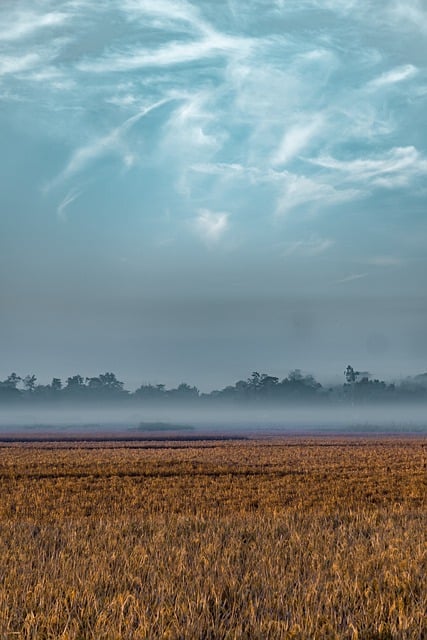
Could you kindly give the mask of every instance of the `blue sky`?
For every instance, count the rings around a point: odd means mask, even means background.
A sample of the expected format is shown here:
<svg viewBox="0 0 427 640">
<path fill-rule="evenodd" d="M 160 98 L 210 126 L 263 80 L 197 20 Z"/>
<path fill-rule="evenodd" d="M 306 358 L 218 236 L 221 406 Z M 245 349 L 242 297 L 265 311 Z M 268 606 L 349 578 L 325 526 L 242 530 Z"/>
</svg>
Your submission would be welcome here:
<svg viewBox="0 0 427 640">
<path fill-rule="evenodd" d="M 37 373 L 41 377 L 113 370 L 131 386 L 143 381 L 175 383 L 185 379 L 207 389 L 236 380 L 257 369 L 283 376 L 298 366 L 325 379 L 340 376 L 347 363 L 386 377 L 427 370 L 426 244 L 427 240 L 427 6 L 420 0 L 389 0 L 386 4 L 367 0 L 225 0 L 190 2 L 175 0 L 37 0 L 2 0 L 0 11 L 0 290 L 1 300 L 0 377 L 14 370 Z"/>
</svg>

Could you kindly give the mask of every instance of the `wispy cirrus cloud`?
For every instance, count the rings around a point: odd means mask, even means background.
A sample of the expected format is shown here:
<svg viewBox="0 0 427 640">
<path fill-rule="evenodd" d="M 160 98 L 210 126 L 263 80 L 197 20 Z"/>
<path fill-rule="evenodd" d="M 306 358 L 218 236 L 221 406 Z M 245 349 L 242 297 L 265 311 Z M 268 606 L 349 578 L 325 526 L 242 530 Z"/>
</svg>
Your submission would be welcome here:
<svg viewBox="0 0 427 640">
<path fill-rule="evenodd" d="M 154 48 L 142 48 L 135 45 L 124 51 L 122 47 L 117 50 L 112 49 L 96 59 L 87 59 L 78 63 L 78 69 L 88 73 L 129 72 L 140 69 L 182 65 L 219 56 L 226 57 L 237 53 L 241 56 L 250 49 L 254 39 L 243 34 L 236 35 L 216 29 L 210 22 L 203 18 L 199 9 L 193 4 L 184 0 L 159 0 L 155 3 L 144 0 L 126 0 L 118 5 L 128 20 L 141 20 L 143 24 L 169 35 L 162 45 Z M 187 40 L 178 39 L 177 35 L 184 30 L 188 36 Z"/>
<path fill-rule="evenodd" d="M 193 186 L 193 172 L 192 167 L 197 165 L 200 160 L 211 160 L 215 154 L 220 153 L 228 134 L 226 127 L 217 121 L 216 114 L 218 110 L 215 100 L 214 92 L 209 89 L 202 89 L 191 94 L 185 93 L 176 94 L 177 106 L 171 112 L 162 127 L 162 134 L 158 147 L 158 155 L 161 163 L 167 158 L 180 168 L 176 173 L 175 185 L 179 193 L 187 197 L 191 197 Z"/>
<path fill-rule="evenodd" d="M 241 179 L 255 184 L 260 183 L 279 183 L 283 180 L 283 176 L 288 174 L 285 172 L 266 167 L 262 168 L 251 166 L 245 166 L 239 163 L 213 162 L 207 162 L 194 164 L 189 169 L 195 173 L 213 176 L 218 176 L 224 179 L 237 180 Z"/>
<path fill-rule="evenodd" d="M 423 33 L 427 33 L 427 9 L 423 0 L 394 0 L 386 7 L 386 14 L 393 22 L 396 28 L 402 29 L 403 24 Z"/>
<path fill-rule="evenodd" d="M 334 176 L 330 178 L 320 175 L 307 175 L 286 170 L 278 170 L 271 168 L 245 167 L 238 164 L 210 163 L 192 165 L 192 169 L 195 173 L 210 176 L 216 176 L 223 182 L 232 182 L 242 185 L 268 185 L 274 190 L 275 198 L 274 215 L 281 217 L 286 216 L 301 208 L 308 212 L 316 212 L 326 207 L 332 207 L 353 200 L 365 197 L 368 193 L 365 185 L 349 185 L 341 184 L 343 179 L 338 179 Z"/>
<path fill-rule="evenodd" d="M 124 163 L 128 166 L 133 163 L 133 159 L 124 141 L 125 136 L 136 123 L 151 112 L 158 108 L 170 100 L 168 99 L 163 99 L 141 110 L 134 115 L 128 118 L 120 125 L 105 135 L 95 139 L 90 143 L 75 150 L 65 168 L 50 184 L 48 188 L 52 188 L 62 181 L 67 179 L 86 168 L 88 164 L 101 157 L 110 153 L 121 155 Z"/>
<path fill-rule="evenodd" d="M 67 192 L 67 193 L 60 203 L 57 208 L 57 212 L 58 216 L 61 220 L 65 221 L 67 217 L 67 210 L 70 205 L 82 195 L 83 191 L 79 189 L 73 189 Z"/>
<path fill-rule="evenodd" d="M 283 253 L 284 257 L 298 255 L 305 257 L 314 257 L 324 253 L 333 247 L 335 241 L 329 238 L 322 238 L 315 236 L 311 236 L 310 238 L 297 240 L 292 242 L 286 243 Z"/>
<path fill-rule="evenodd" d="M 202 240 L 208 244 L 215 244 L 223 237 L 229 225 L 229 220 L 230 214 L 226 212 L 218 212 L 207 209 L 200 209 L 194 219 L 192 224 L 193 228 Z"/>
<path fill-rule="evenodd" d="M 368 88 L 378 89 L 399 83 L 414 77 L 418 73 L 418 69 L 413 64 L 407 64 L 384 72 L 378 77 L 368 83 Z"/>
<path fill-rule="evenodd" d="M 366 194 L 362 188 L 350 187 L 338 187 L 319 177 L 310 177 L 299 174 L 286 172 L 283 177 L 283 181 L 280 194 L 277 201 L 275 214 L 279 216 L 283 216 L 288 214 L 294 210 L 302 207 L 317 211 L 363 197 Z"/>
<path fill-rule="evenodd" d="M 271 160 L 273 165 L 283 165 L 289 162 L 309 145 L 322 128 L 324 122 L 320 113 L 310 117 L 310 113 L 304 116 L 304 122 L 294 125 L 287 129 L 279 146 L 273 155 Z"/>
<path fill-rule="evenodd" d="M 270 185 L 276 195 L 274 214 L 279 217 L 287 215 L 299 208 L 305 207 L 311 211 L 316 211 L 326 206 L 334 206 L 347 201 L 362 198 L 367 192 L 361 187 L 340 186 L 333 183 L 339 181 L 328 181 L 318 176 L 308 176 L 286 170 L 276 170 L 271 168 L 261 169 L 257 167 L 246 167 L 239 164 L 213 163 L 194 164 L 191 169 L 197 174 L 216 176 L 222 181 L 233 182 L 244 185 Z"/>
<path fill-rule="evenodd" d="M 427 159 L 413 146 L 394 148 L 377 157 L 360 158 L 349 160 L 338 160 L 332 157 L 328 156 L 311 159 L 310 162 L 320 167 L 341 173 L 348 182 L 356 183 L 357 182 L 362 184 L 367 181 L 376 186 L 391 188 L 408 184 L 414 176 L 427 174 Z"/>
<path fill-rule="evenodd" d="M 279 0 L 275 0 L 274 3 L 275 7 L 280 11 L 304 11 L 316 8 L 325 11 L 331 11 L 341 13 L 346 12 L 364 3 L 356 0 Z"/>
<path fill-rule="evenodd" d="M 179 28 L 180 30 L 184 29 L 191 32 L 202 33 L 212 33 L 212 27 L 202 17 L 196 6 L 184 0 L 179 1 L 175 0 L 158 0 L 154 3 L 149 0 L 123 0 L 119 5 L 120 10 L 123 11 L 128 19 L 150 21 L 152 26 L 158 29 L 166 30 Z"/>
<path fill-rule="evenodd" d="M 58 11 L 49 11 L 45 13 L 37 13 L 31 11 L 18 11 L 15 13 L 3 23 L 3 28 L 0 28 L 0 42 L 5 42 L 18 40 L 32 36 L 39 31 L 63 25 L 70 16 L 66 12 Z"/>
<path fill-rule="evenodd" d="M 156 49 L 132 48 L 125 52 L 110 52 L 100 59 L 83 61 L 78 64 L 78 70 L 86 72 L 95 73 L 128 72 L 146 68 L 161 67 L 167 67 L 184 64 L 217 56 L 226 56 L 233 52 L 241 54 L 242 48 L 249 46 L 248 39 L 231 37 L 218 34 L 211 34 L 208 38 L 184 42 L 172 41 Z"/>
<path fill-rule="evenodd" d="M 359 273 L 357 274 L 352 274 L 336 281 L 335 284 L 345 284 L 360 280 L 365 278 L 369 276 L 369 273 Z"/>
<path fill-rule="evenodd" d="M 361 2 L 357 0 L 309 0 L 308 4 L 311 4 L 320 8 L 341 13 L 345 13 L 352 10 L 356 7 L 363 8 L 366 2 Z"/>
<path fill-rule="evenodd" d="M 414 144 L 414 133 L 407 135 L 405 108 L 395 100 L 402 86 L 421 105 L 425 99 L 421 84 L 426 75 L 422 60 L 411 57 L 411 47 L 397 55 L 388 34 L 399 30 L 398 17 L 404 3 L 394 0 L 384 9 L 385 31 L 377 39 L 371 24 L 378 12 L 371 0 L 289 0 L 266 7 L 264 2 L 220 1 L 215 11 L 210 3 L 181 0 L 101 0 L 95 4 L 87 0 L 44 0 L 35 7 L 27 0 L 20 0 L 19 10 L 6 10 L 8 29 L 0 29 L 2 96 L 30 97 L 44 113 L 72 109 L 73 125 L 52 116 L 57 139 L 71 150 L 68 161 L 50 186 L 59 186 L 78 174 L 90 172 L 102 158 L 134 166 L 143 148 L 129 133 L 150 109 L 169 101 L 174 104 L 154 116 L 148 135 L 153 171 L 168 174 L 168 198 L 182 211 L 203 209 L 251 211 L 253 215 L 277 225 L 276 216 L 295 219 L 315 212 L 319 214 L 380 193 L 381 189 L 419 187 L 426 172 L 425 141 Z M 424 16 L 422 2 L 407 0 L 411 17 L 405 24 Z M 349 19 L 358 36 L 347 40 Z M 243 214 L 234 218 L 236 224 L 245 224 Z"/>
<path fill-rule="evenodd" d="M 0 58 L 0 76 L 8 74 L 14 74 L 33 69 L 39 65 L 41 61 L 41 56 L 36 53 L 26 53 L 28 54 L 13 56 L 4 56 Z"/>
</svg>

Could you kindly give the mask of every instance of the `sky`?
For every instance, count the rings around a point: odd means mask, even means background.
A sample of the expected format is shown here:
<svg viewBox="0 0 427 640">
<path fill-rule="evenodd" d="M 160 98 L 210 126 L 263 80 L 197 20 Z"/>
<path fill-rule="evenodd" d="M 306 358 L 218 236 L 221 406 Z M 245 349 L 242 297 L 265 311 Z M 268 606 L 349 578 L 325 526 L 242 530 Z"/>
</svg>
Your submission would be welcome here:
<svg viewBox="0 0 427 640">
<path fill-rule="evenodd" d="M 257 370 L 284 378 L 295 367 L 314 374 L 322 381 L 341 380 L 347 364 L 387 379 L 427 371 L 427 6 L 423 0 L 205 0 L 1 0 L 0 15 L 0 380 L 14 370 L 23 375 L 34 372 L 40 380 L 113 371 L 131 388 L 147 382 L 175 385 L 184 380 L 206 391 L 229 384 Z"/>
</svg>

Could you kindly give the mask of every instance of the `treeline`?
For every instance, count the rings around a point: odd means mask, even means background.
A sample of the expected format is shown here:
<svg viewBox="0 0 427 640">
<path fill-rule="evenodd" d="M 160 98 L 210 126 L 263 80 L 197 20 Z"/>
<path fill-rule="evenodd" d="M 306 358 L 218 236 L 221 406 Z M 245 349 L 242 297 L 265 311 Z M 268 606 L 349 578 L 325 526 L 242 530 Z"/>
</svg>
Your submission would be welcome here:
<svg viewBox="0 0 427 640">
<path fill-rule="evenodd" d="M 366 372 L 358 372 L 349 364 L 344 372 L 344 381 L 342 385 L 323 387 L 311 374 L 304 374 L 298 369 L 291 371 L 287 377 L 281 380 L 277 377 L 264 373 L 253 372 L 249 378 L 238 381 L 233 385 L 207 393 L 201 393 L 197 387 L 182 382 L 175 388 L 168 389 L 164 384 L 143 384 L 133 391 L 127 390 L 122 382 L 110 371 L 94 377 L 84 377 L 78 374 L 67 378 L 64 382 L 59 378 L 53 378 L 50 384 L 38 384 L 36 376 L 32 374 L 22 377 L 13 372 L 0 383 L 0 404 L 39 403 L 43 402 L 69 404 L 103 402 L 112 402 L 146 404 L 173 403 L 267 403 L 314 403 L 323 402 L 362 404 L 371 402 L 408 401 L 427 401 L 427 373 L 405 379 L 397 384 L 390 384 L 378 379 L 374 379 Z"/>
</svg>

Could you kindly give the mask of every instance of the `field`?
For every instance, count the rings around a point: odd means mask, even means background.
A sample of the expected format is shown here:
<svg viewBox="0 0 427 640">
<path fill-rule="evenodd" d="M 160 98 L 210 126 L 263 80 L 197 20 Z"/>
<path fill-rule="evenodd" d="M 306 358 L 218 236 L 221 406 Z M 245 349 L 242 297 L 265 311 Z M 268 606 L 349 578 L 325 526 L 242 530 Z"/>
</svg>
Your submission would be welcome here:
<svg viewBox="0 0 427 640">
<path fill-rule="evenodd" d="M 343 638 L 381 640 L 396 638 L 427 639 L 427 438 L 320 438 L 189 442 L 0 443 L 0 639 L 218 639 Z"/>
</svg>

